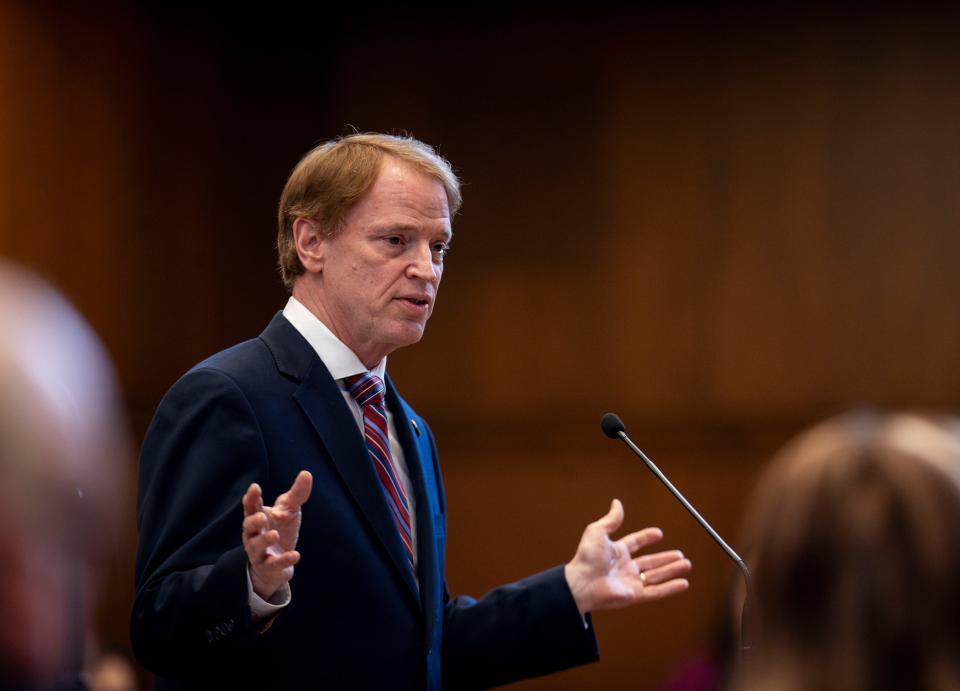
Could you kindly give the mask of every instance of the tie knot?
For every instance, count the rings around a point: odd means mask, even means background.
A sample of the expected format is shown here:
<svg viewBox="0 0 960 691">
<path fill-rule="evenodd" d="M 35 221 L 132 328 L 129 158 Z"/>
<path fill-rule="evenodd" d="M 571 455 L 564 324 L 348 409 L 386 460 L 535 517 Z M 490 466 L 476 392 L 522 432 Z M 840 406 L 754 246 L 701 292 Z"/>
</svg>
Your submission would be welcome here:
<svg viewBox="0 0 960 691">
<path fill-rule="evenodd" d="M 384 383 L 379 377 L 374 374 L 368 372 L 361 374 L 345 377 L 343 380 L 348 391 L 358 403 L 362 407 L 368 405 L 372 405 L 383 406 L 385 388 Z"/>
</svg>

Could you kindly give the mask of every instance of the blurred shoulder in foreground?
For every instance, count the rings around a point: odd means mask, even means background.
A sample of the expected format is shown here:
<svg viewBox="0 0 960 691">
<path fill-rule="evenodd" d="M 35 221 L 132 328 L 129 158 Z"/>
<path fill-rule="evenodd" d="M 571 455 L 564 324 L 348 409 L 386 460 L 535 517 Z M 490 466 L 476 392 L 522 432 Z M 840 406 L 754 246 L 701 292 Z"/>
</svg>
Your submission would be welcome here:
<svg viewBox="0 0 960 691">
<path fill-rule="evenodd" d="M 0 553 L 4 557 L 0 577 L 0 608 L 5 618 L 0 630 L 0 688 L 78 688 L 91 608 L 97 599 L 98 568 L 115 544 L 119 499 L 126 488 L 130 446 L 120 408 L 115 376 L 106 351 L 86 321 L 53 287 L 32 273 L 0 261 L 0 472 L 3 478 L 0 490 Z"/>
</svg>

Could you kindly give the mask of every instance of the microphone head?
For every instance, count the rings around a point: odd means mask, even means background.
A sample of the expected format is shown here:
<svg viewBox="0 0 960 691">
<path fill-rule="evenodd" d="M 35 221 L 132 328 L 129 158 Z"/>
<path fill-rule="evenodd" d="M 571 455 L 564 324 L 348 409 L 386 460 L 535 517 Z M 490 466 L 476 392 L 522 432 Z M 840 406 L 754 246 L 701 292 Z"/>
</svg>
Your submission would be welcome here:
<svg viewBox="0 0 960 691">
<path fill-rule="evenodd" d="M 625 426 L 621 419 L 614 413 L 606 413 L 602 418 L 601 423 L 601 427 L 605 435 L 613 439 L 618 438 L 619 433 L 625 431 Z"/>
</svg>

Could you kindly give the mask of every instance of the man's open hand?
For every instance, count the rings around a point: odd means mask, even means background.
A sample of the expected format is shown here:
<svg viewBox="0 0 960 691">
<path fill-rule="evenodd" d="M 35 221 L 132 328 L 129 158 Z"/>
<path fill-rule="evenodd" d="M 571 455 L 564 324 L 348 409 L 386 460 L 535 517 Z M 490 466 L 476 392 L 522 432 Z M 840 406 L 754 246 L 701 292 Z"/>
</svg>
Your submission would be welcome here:
<svg viewBox="0 0 960 691">
<path fill-rule="evenodd" d="M 251 580 L 255 594 L 268 601 L 277 590 L 292 578 L 295 564 L 300 560 L 300 554 L 295 550 L 301 523 L 301 507 L 309 498 L 312 487 L 312 475 L 306 471 L 300 471 L 289 490 L 279 496 L 273 506 L 264 507 L 261 487 L 255 483 L 250 485 L 242 500 L 244 513 L 243 530 L 243 545 L 249 560 Z"/>
<path fill-rule="evenodd" d="M 691 569 L 693 565 L 677 550 L 632 557 L 637 551 L 662 539 L 662 531 L 658 528 L 647 528 L 614 541 L 609 536 L 622 525 L 624 514 L 621 502 L 615 498 L 607 515 L 588 525 L 584 532 L 574 558 L 565 567 L 565 576 L 581 615 L 591 611 L 624 607 L 640 602 L 656 600 L 685 591 L 690 585 L 684 577 Z"/>
</svg>

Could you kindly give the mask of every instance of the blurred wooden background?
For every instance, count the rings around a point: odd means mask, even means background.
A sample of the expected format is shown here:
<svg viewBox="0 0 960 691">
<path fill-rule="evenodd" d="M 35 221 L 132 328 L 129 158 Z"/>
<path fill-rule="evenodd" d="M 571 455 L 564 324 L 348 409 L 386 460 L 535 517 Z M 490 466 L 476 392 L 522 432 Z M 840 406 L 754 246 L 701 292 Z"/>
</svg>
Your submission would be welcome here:
<svg viewBox="0 0 960 691">
<path fill-rule="evenodd" d="M 356 129 L 409 132 L 439 147 L 463 176 L 465 200 L 437 311 L 422 344 L 391 356 L 390 369 L 406 397 L 432 422 L 441 448 L 450 507 L 449 586 L 474 594 L 569 558 L 585 523 L 604 513 L 613 495 L 625 501 L 630 527 L 657 523 L 694 561 L 693 589 L 680 599 L 596 616 L 603 657 L 598 665 L 515 686 L 519 689 L 657 689 L 676 666 L 706 647 L 732 570 L 718 550 L 625 449 L 600 435 L 600 414 L 615 409 L 642 446 L 736 546 L 742 506 L 763 461 L 790 435 L 825 415 L 856 405 L 956 409 L 960 403 L 960 85 L 960 12 L 944 8 L 827 10 L 655 3 L 627 10 L 350 13 L 346 10 L 198 9 L 181 4 L 60 3 L 0 1 L 0 255 L 30 265 L 52 279 L 90 319 L 116 360 L 138 440 L 165 389 L 188 367 L 214 351 L 258 333 L 286 297 L 274 269 L 275 204 L 289 168 L 317 141 Z M 129 533 L 121 538 L 100 625 L 102 641 L 125 647 L 135 537 L 131 486 Z"/>
</svg>

